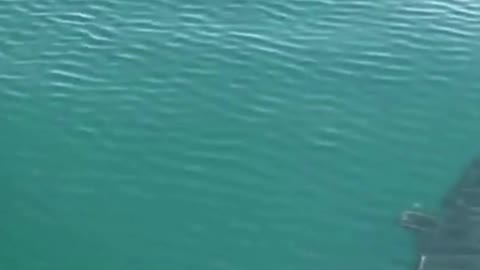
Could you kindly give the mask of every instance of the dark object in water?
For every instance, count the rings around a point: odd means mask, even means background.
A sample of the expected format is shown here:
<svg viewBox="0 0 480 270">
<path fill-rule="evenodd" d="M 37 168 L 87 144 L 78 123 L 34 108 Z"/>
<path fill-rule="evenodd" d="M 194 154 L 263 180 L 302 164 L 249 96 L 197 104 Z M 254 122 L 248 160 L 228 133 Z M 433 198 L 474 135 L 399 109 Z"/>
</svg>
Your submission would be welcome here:
<svg viewBox="0 0 480 270">
<path fill-rule="evenodd" d="M 476 158 L 469 165 L 457 183 L 448 191 L 443 199 L 440 217 L 436 218 L 416 210 L 408 210 L 403 212 L 401 221 L 402 226 L 415 233 L 417 248 L 417 255 L 415 270 L 480 270 L 480 159 Z"/>
</svg>

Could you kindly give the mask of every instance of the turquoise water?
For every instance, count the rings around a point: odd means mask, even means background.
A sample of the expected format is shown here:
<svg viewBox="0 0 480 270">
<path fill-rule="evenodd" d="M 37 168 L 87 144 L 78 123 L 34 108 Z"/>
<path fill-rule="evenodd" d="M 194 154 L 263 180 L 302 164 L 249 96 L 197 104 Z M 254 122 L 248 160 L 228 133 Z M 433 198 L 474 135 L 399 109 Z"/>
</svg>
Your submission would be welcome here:
<svg viewBox="0 0 480 270">
<path fill-rule="evenodd" d="M 464 1 L 285 1 L 261 0 L 256 2 L 134 1 L 114 0 L 82 1 L 6 1 L 0 5 L 0 160 L 0 207 L 3 217 L 0 227 L 0 268 L 12 270 L 140 269 L 252 269 L 350 269 L 389 270 L 412 269 L 414 246 L 411 238 L 398 224 L 399 213 L 418 201 L 430 212 L 436 212 L 438 201 L 473 155 L 479 152 L 480 87 L 477 78 L 480 61 L 480 3 Z"/>
</svg>

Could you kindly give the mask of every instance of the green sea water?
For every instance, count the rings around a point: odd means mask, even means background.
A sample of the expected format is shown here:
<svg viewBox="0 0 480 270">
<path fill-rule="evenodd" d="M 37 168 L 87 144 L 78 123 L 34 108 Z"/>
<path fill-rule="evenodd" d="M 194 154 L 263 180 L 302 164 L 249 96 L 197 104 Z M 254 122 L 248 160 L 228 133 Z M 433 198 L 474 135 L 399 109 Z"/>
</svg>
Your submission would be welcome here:
<svg viewBox="0 0 480 270">
<path fill-rule="evenodd" d="M 338 270 L 412 270 L 415 249 L 411 237 L 398 224 L 399 213 L 418 202 L 431 213 L 437 212 L 439 200 L 460 174 L 466 163 L 479 152 L 480 88 L 477 77 L 480 66 L 480 4 L 474 1 L 390 1 L 272 1 L 127 1 L 123 0 L 67 1 L 48 0 L 26 1 L 4 0 L 0 2 L 0 221 L 0 269 L 11 270 L 137 270 L 166 269 L 224 270 L 307 269 Z"/>
</svg>

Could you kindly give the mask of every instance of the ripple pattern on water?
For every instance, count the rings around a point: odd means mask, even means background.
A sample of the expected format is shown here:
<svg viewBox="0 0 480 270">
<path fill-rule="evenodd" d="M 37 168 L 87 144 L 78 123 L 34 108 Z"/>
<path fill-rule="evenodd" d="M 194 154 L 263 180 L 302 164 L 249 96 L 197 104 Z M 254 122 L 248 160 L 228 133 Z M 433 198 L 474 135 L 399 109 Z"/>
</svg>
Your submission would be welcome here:
<svg viewBox="0 0 480 270">
<path fill-rule="evenodd" d="M 210 4 L 187 1 L 134 2 L 106 0 L 93 2 L 45 1 L 4 1 L 0 8 L 0 122 L 3 169 L 8 215 L 9 243 L 21 252 L 5 251 L 8 269 L 87 269 L 101 264 L 106 269 L 149 269 L 159 265 L 169 268 L 223 269 L 310 268 L 312 264 L 328 269 L 347 269 L 360 264 L 369 269 L 400 269 L 409 262 L 398 255 L 408 256 L 397 243 L 395 221 L 399 211 L 419 199 L 433 196 L 430 192 L 449 185 L 460 165 L 445 157 L 473 155 L 478 129 L 480 90 L 476 82 L 479 63 L 480 4 L 462 1 L 407 1 L 376 3 L 365 1 L 263 1 L 247 3 L 226 2 Z M 51 249 L 49 238 L 57 239 L 57 249 Z M 65 248 L 73 243 L 78 246 L 73 252 Z"/>
</svg>

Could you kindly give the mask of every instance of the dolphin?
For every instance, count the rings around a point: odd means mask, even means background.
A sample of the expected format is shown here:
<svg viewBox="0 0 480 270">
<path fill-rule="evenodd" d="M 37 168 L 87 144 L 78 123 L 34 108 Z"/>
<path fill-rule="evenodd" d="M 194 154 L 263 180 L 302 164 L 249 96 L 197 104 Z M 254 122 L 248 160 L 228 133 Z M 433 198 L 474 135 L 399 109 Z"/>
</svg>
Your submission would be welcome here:
<svg viewBox="0 0 480 270">
<path fill-rule="evenodd" d="M 401 225 L 405 228 L 414 233 L 417 249 L 415 266 L 414 270 L 480 270 L 480 157 L 475 157 L 466 167 L 463 173 L 458 180 L 446 193 L 442 199 L 441 204 L 440 215 L 437 217 L 425 213 L 419 209 L 407 210 L 401 213 Z"/>
</svg>

